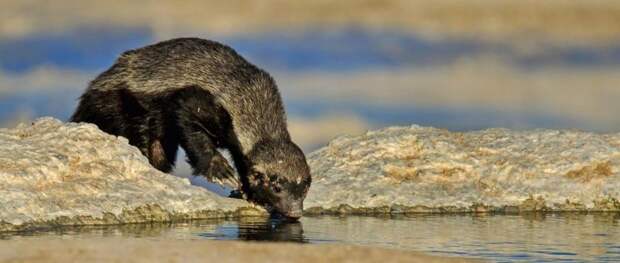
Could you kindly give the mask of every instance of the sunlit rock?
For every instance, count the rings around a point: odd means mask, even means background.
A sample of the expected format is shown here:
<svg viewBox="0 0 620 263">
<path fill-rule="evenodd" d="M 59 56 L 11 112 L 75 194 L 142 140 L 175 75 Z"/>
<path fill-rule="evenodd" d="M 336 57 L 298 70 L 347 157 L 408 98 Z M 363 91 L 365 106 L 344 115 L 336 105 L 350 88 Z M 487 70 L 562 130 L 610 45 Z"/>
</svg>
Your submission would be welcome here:
<svg viewBox="0 0 620 263">
<path fill-rule="evenodd" d="M 147 159 L 135 147 L 130 146 L 125 138 L 108 135 L 90 124 L 63 123 L 51 118 L 43 118 L 30 125 L 21 125 L 14 129 L 0 129 L 0 232 L 54 225 L 110 224 L 222 217 L 245 215 L 264 214 L 263 210 L 255 207 L 244 201 L 220 197 L 204 189 L 190 185 L 188 180 L 162 173 L 150 166 Z"/>
<path fill-rule="evenodd" d="M 620 205 L 620 134 L 598 134 L 574 131 L 541 130 L 519 131 L 496 129 L 462 133 L 416 126 L 406 127 L 396 127 L 370 132 L 362 136 L 337 138 L 327 146 L 309 155 L 308 159 L 313 173 L 313 183 L 305 203 L 306 214 L 328 213 L 345 214 L 443 212 L 512 212 L 535 211 L 619 211 Z"/>
</svg>

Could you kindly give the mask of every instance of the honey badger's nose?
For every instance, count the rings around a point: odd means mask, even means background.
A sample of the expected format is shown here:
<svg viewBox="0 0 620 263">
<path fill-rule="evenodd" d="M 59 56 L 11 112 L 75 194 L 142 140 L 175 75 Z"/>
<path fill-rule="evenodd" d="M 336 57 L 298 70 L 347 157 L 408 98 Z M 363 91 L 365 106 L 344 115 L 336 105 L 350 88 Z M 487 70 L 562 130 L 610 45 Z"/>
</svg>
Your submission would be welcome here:
<svg viewBox="0 0 620 263">
<path fill-rule="evenodd" d="M 275 205 L 272 215 L 281 218 L 292 220 L 296 220 L 302 217 L 303 211 L 303 204 L 301 200 L 286 201 L 282 200 L 285 202 L 280 202 L 276 207 Z"/>
<path fill-rule="evenodd" d="M 284 212 L 275 212 L 271 213 L 271 218 L 280 220 L 291 221 L 295 221 L 300 220 L 298 219 L 302 217 L 302 211 L 300 210 L 294 210 L 296 211 Z"/>
</svg>

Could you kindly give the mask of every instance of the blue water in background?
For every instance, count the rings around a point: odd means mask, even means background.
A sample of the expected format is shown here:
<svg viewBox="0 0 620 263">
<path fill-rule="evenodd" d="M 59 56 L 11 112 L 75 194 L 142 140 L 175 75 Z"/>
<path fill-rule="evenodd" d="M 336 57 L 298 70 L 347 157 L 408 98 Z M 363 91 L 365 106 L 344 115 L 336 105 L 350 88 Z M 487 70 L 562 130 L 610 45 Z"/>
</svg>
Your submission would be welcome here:
<svg viewBox="0 0 620 263">
<path fill-rule="evenodd" d="M 462 58 L 473 57 L 485 54 L 506 58 L 515 65 L 525 69 L 531 69 L 552 65 L 583 67 L 620 65 L 620 45 L 591 48 L 580 46 L 562 46 L 556 43 L 541 44 L 543 51 L 529 54 L 517 50 L 509 44 L 488 42 L 468 38 L 433 40 L 409 32 L 383 30 L 375 31 L 352 27 L 344 30 L 326 31 L 279 32 L 220 37 L 216 36 L 200 35 L 229 45 L 254 63 L 268 70 L 305 71 L 311 70 L 326 71 L 353 71 L 367 69 L 405 67 L 426 67 L 449 64 Z M 124 51 L 153 43 L 156 40 L 148 28 L 121 28 L 87 27 L 70 31 L 51 34 L 44 34 L 15 39 L 0 40 L 0 69 L 9 72 L 21 72 L 44 65 L 56 66 L 62 68 L 100 71 L 110 66 L 118 55 Z"/>
<path fill-rule="evenodd" d="M 124 51 L 149 44 L 153 38 L 150 31 L 145 28 L 126 28 L 88 27 L 62 32 L 27 36 L 23 38 L 0 40 L 0 69 L 6 72 L 19 73 L 43 66 L 53 66 L 58 68 L 100 71 L 112 65 L 117 56 Z"/>
<path fill-rule="evenodd" d="M 488 55 L 504 58 L 515 66 L 524 70 L 534 70 L 538 67 L 561 65 L 565 67 L 602 67 L 620 64 L 620 45 L 594 48 L 578 47 L 563 47 L 550 43 L 540 52 L 535 55 L 527 55 L 506 44 L 487 42 L 471 39 L 454 39 L 432 40 L 410 33 L 394 30 L 374 31 L 353 27 L 348 29 L 331 31 L 310 30 L 301 32 L 280 32 L 238 35 L 221 37 L 204 34 L 200 36 L 227 43 L 248 59 L 268 71 L 289 72 L 312 72 L 316 74 L 325 73 L 422 67 L 429 68 L 449 64 L 464 58 Z M 6 74 L 16 76 L 37 68 L 46 67 L 87 72 L 94 78 L 100 72 L 109 67 L 121 52 L 155 42 L 155 38 L 148 28 L 113 28 L 102 27 L 87 27 L 65 32 L 34 35 L 21 38 L 0 40 L 0 70 Z M 451 108 L 447 105 L 441 108 L 432 108 L 415 105 L 397 106 L 373 106 L 363 102 L 346 104 L 310 98 L 306 100 L 290 99 L 284 94 L 288 115 L 299 116 L 318 116 L 325 112 L 346 108 L 350 112 L 358 115 L 376 127 L 416 123 L 456 130 L 469 130 L 489 127 L 526 128 L 534 127 L 551 128 L 566 128 L 574 125 L 574 121 L 561 116 L 553 116 L 545 113 L 499 112 L 495 109 L 480 108 L 475 105 L 469 107 Z M 0 123 L 4 122 L 20 111 L 26 111 L 34 117 L 51 116 L 66 120 L 74 109 L 81 90 L 74 87 L 86 87 L 88 83 L 71 83 L 64 87 L 33 92 L 22 92 L 18 86 L 10 92 L 0 93 Z"/>
</svg>

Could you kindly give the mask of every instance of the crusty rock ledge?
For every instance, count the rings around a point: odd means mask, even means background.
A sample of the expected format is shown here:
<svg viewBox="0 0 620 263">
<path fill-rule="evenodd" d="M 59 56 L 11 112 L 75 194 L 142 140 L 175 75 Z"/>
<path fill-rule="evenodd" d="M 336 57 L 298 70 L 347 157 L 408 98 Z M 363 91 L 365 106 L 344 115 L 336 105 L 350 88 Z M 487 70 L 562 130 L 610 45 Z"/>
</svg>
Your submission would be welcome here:
<svg viewBox="0 0 620 263">
<path fill-rule="evenodd" d="M 41 118 L 31 125 L 21 125 L 14 129 L 0 129 L 0 231 L 14 231 L 64 225 L 112 224 L 199 219 L 244 216 L 266 216 L 264 210 L 241 200 L 221 197 L 202 188 L 190 185 L 188 180 L 162 173 L 150 166 L 146 158 L 124 138 L 106 134 L 90 124 L 64 123 L 52 118 Z"/>
<path fill-rule="evenodd" d="M 514 131 L 499 129 L 460 133 L 437 129 L 412 126 L 389 128 L 354 137 L 341 137 L 308 156 L 313 175 L 313 183 L 305 203 L 305 215 L 328 214 L 381 214 L 495 212 L 515 213 L 529 211 L 620 211 L 620 134 L 597 134 L 574 131 L 539 130 L 529 131 Z M 151 167 L 146 158 L 123 138 L 106 134 L 89 124 L 63 123 L 52 118 L 41 118 L 32 125 L 21 125 L 14 129 L 0 129 L 0 231 L 14 231 L 68 225 L 115 224 L 266 215 L 264 210 L 241 200 L 224 198 L 199 187 L 191 186 L 187 180 L 162 173 Z"/>
<path fill-rule="evenodd" d="M 575 131 L 542 130 L 524 131 L 513 131 L 505 129 L 493 129 L 463 133 L 416 126 L 386 128 L 359 136 L 338 138 L 325 147 L 307 156 L 313 175 L 313 183 L 305 203 L 305 214 L 377 214 L 499 212 L 508 213 L 530 211 L 620 211 L 620 134 L 598 134 Z"/>
</svg>

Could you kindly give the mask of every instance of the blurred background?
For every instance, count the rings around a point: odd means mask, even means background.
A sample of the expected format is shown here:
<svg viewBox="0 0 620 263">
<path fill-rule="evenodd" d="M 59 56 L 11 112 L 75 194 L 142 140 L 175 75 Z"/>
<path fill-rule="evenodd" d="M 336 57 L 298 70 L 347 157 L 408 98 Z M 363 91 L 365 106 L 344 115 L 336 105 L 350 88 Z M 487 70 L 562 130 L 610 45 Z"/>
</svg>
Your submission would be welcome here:
<svg viewBox="0 0 620 263">
<path fill-rule="evenodd" d="M 339 134 L 357 134 L 384 126 L 417 124 L 459 131 L 498 127 L 518 129 L 543 128 L 567 128 L 601 132 L 620 132 L 620 0 L 433 0 L 337 0 L 292 1 L 282 0 L 245 1 L 238 0 L 216 1 L 195 0 L 179 1 L 106 1 L 60 0 L 50 1 L 0 0 L 0 127 L 10 127 L 45 115 L 67 120 L 77 104 L 77 99 L 92 79 L 111 65 L 120 52 L 174 37 L 193 36 L 211 39 L 230 45 L 249 60 L 272 74 L 280 87 L 287 109 L 292 136 L 306 152 L 315 150 Z"/>
</svg>

